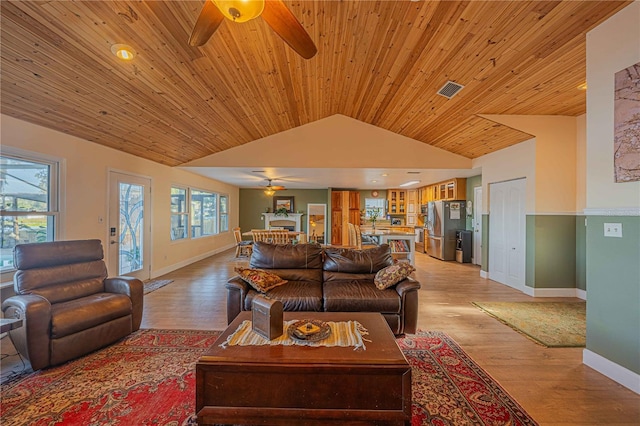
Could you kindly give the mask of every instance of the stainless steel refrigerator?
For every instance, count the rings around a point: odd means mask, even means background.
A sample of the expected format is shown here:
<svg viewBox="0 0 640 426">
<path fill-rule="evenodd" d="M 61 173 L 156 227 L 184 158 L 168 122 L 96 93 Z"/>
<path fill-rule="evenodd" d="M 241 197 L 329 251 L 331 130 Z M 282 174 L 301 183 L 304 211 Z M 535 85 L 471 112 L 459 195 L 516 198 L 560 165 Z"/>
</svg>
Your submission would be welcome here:
<svg viewBox="0 0 640 426">
<path fill-rule="evenodd" d="M 427 254 L 433 257 L 443 260 L 455 260 L 456 254 L 456 231 L 466 229 L 466 200 L 456 200 L 454 201 L 433 201 L 428 203 L 425 219 L 425 249 Z"/>
</svg>

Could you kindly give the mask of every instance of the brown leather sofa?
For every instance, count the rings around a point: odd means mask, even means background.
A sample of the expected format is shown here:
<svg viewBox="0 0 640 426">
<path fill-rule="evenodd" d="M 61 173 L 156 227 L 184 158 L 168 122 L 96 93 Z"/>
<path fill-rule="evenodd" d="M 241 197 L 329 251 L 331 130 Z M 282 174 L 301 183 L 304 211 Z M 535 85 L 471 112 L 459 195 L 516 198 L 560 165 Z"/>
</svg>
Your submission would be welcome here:
<svg viewBox="0 0 640 426">
<path fill-rule="evenodd" d="M 408 278 L 385 290 L 378 289 L 374 283 L 375 274 L 381 269 L 393 264 L 389 246 L 385 244 L 373 248 L 362 250 L 343 248 L 322 247 L 317 244 L 282 245 L 255 242 L 250 262 L 250 267 L 268 270 L 289 282 L 268 291 L 268 297 L 281 301 L 285 311 L 371 312 L 381 312 L 394 334 L 415 333 L 417 327 L 419 283 L 412 278 Z M 227 314 L 229 323 L 242 311 L 251 311 L 252 300 L 259 293 L 237 275 L 227 282 Z"/>
<path fill-rule="evenodd" d="M 110 344 L 138 329 L 142 320 L 143 304 L 143 285 L 140 280 L 128 277 L 107 278 L 107 270 L 103 258 L 103 248 L 100 240 L 79 240 L 17 245 L 14 250 L 14 263 L 17 270 L 14 277 L 15 296 L 9 298 L 2 303 L 2 309 L 6 318 L 22 318 L 23 326 L 9 332 L 11 339 L 20 354 L 29 360 L 34 370 L 62 363 Z"/>
</svg>

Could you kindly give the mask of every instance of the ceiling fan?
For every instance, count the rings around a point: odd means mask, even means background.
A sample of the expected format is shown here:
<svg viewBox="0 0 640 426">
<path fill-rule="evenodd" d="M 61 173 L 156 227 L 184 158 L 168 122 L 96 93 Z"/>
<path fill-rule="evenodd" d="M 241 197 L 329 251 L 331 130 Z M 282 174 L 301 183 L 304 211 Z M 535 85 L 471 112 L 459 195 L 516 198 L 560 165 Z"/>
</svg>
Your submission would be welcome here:
<svg viewBox="0 0 640 426">
<path fill-rule="evenodd" d="M 305 59 L 310 59 L 316 54 L 317 48 L 304 28 L 293 14 L 281 0 L 206 0 L 188 41 L 191 46 L 203 46 L 218 28 L 225 17 L 234 22 L 244 22 L 261 16 L 274 31 L 295 51 Z"/>
<path fill-rule="evenodd" d="M 264 186 L 264 191 L 266 195 L 270 196 L 275 194 L 275 191 L 285 190 L 287 189 L 283 186 L 276 185 L 272 185 L 272 179 L 266 179 L 268 180 L 268 184 L 265 188 Z"/>
</svg>

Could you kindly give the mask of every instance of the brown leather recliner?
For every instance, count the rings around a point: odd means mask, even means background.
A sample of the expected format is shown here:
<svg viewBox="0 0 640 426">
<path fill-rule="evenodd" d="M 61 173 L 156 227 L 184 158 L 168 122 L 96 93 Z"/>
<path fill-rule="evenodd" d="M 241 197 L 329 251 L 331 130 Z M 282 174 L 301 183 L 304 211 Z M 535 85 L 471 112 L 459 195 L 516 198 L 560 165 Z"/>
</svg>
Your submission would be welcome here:
<svg viewBox="0 0 640 426">
<path fill-rule="evenodd" d="M 23 326 L 9 332 L 11 339 L 20 354 L 30 361 L 33 370 L 59 364 L 106 346 L 126 336 L 140 327 L 143 309 L 143 285 L 140 280 L 129 277 L 107 278 L 107 269 L 103 259 L 103 248 L 100 240 L 79 240 L 17 245 L 14 250 L 14 264 L 17 270 L 14 277 L 15 296 L 9 298 L 2 303 L 2 309 L 6 318 L 22 318 Z"/>
</svg>

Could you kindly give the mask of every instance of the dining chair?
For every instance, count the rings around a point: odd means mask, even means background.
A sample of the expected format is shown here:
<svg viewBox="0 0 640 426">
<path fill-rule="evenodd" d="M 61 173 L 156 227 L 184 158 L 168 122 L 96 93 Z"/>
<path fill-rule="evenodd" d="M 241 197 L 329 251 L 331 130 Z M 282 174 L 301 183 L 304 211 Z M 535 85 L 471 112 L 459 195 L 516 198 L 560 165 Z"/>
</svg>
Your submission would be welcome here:
<svg viewBox="0 0 640 426">
<path fill-rule="evenodd" d="M 253 241 L 242 240 L 241 227 L 233 228 L 234 237 L 236 242 L 236 247 L 235 258 L 239 257 L 244 256 L 250 257 L 252 253 Z"/>
</svg>

